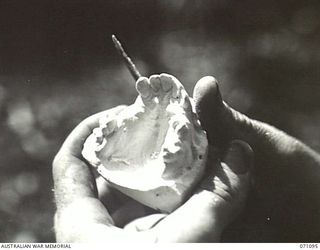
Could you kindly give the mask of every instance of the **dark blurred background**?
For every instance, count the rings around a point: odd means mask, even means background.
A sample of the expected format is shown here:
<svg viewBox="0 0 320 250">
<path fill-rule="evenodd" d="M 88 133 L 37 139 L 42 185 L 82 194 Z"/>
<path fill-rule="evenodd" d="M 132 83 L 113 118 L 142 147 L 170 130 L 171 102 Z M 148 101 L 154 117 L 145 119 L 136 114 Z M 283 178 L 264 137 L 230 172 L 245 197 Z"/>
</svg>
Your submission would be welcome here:
<svg viewBox="0 0 320 250">
<path fill-rule="evenodd" d="M 213 75 L 218 79 L 224 99 L 233 107 L 253 117 L 275 125 L 305 142 L 316 150 L 320 151 L 320 84 L 320 1 L 282 0 L 188 0 L 108 0 L 27 0 L 0 0 L 0 202 L 0 242 L 44 242 L 54 241 L 53 226 L 54 209 L 51 170 L 51 161 L 68 133 L 86 116 L 120 104 L 130 104 L 135 98 L 134 82 L 112 45 L 111 34 L 115 33 L 130 53 L 141 73 L 147 76 L 153 73 L 167 72 L 174 75 L 183 82 L 190 94 L 195 82 L 204 75 Z"/>
</svg>

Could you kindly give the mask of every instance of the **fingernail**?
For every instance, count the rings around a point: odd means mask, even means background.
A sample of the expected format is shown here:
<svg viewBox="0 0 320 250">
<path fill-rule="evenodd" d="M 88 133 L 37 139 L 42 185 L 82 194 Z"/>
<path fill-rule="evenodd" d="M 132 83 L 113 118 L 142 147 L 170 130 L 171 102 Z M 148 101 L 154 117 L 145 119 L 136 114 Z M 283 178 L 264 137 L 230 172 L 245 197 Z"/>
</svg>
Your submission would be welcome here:
<svg viewBox="0 0 320 250">
<path fill-rule="evenodd" d="M 237 174 L 243 174 L 247 173 L 252 166 L 253 162 L 253 152 L 250 146 L 246 143 L 242 141 L 238 140 L 233 140 L 235 141 L 232 141 L 226 155 L 224 159 L 224 161 L 232 170 L 234 172 Z"/>
</svg>

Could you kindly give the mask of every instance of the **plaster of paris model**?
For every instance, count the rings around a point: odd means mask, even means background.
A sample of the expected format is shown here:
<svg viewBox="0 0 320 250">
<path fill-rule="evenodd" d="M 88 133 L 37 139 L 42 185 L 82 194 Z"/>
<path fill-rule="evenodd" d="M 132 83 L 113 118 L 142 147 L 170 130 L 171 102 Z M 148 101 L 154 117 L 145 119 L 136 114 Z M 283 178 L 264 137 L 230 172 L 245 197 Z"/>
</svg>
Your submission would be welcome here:
<svg viewBox="0 0 320 250">
<path fill-rule="evenodd" d="M 95 128 L 84 144 L 83 155 L 93 166 L 97 167 L 98 172 L 117 189 L 144 204 L 160 211 L 171 212 L 182 203 L 203 175 L 207 153 L 208 142 L 205 131 L 201 128 L 198 118 L 193 109 L 192 100 L 188 95 L 182 84 L 173 76 L 165 74 L 151 76 L 150 78 L 140 77 L 136 83 L 136 88 L 139 94 L 134 104 L 127 107 L 115 117 L 109 116 L 101 117 L 99 127 Z"/>
<path fill-rule="evenodd" d="M 98 171 L 101 175 L 111 183 L 114 187 L 142 203 L 160 211 L 171 212 L 182 203 L 203 175 L 207 156 L 208 143 L 206 133 L 202 130 L 193 106 L 193 101 L 188 95 L 183 86 L 175 77 L 167 74 L 154 75 L 149 78 L 142 77 L 130 58 L 124 50 L 118 39 L 112 34 L 112 39 L 115 46 L 136 82 L 136 89 L 139 94 L 134 104 L 126 108 L 115 117 L 109 116 L 101 117 L 99 127 L 95 129 L 85 142 L 82 154 Z"/>
</svg>

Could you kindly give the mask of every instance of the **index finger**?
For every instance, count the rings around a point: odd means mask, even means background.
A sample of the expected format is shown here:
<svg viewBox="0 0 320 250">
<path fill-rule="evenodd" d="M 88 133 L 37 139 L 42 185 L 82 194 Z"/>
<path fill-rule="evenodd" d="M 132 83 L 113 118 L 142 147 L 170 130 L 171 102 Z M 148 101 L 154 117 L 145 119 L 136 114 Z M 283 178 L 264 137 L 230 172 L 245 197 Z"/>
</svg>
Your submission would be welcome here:
<svg viewBox="0 0 320 250">
<path fill-rule="evenodd" d="M 66 153 L 71 155 L 75 157 L 80 157 L 83 145 L 88 136 L 92 133 L 92 131 L 94 128 L 99 126 L 99 120 L 102 116 L 107 115 L 116 115 L 120 113 L 126 106 L 125 105 L 121 105 L 111 109 L 97 113 L 85 119 L 72 131 L 63 144 L 60 150 L 60 152 Z"/>
</svg>

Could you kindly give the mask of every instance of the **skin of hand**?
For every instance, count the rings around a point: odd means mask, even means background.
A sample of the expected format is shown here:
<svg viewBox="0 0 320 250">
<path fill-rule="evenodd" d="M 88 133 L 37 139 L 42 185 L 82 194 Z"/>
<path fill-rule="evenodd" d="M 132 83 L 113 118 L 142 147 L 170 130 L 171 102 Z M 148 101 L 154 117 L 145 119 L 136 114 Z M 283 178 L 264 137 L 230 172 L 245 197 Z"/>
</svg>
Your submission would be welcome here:
<svg viewBox="0 0 320 250">
<path fill-rule="evenodd" d="M 82 145 L 93 129 L 98 126 L 98 120 L 102 112 L 86 119 L 77 126 L 67 138 L 53 161 L 53 172 L 55 196 L 57 211 L 55 215 L 55 226 L 56 238 L 58 242 L 85 242 L 104 243 L 129 241 L 136 242 L 214 242 L 218 241 L 224 228 L 243 210 L 250 184 L 250 177 L 253 155 L 251 148 L 248 144 L 237 140 L 231 142 L 222 162 L 215 157 L 216 153 L 210 153 L 208 163 L 206 177 L 200 184 L 194 194 L 180 207 L 170 214 L 160 214 L 145 207 L 119 192 L 109 187 L 103 179 L 99 178 L 95 180 L 92 170 L 83 159 L 81 155 Z M 118 107 L 105 112 L 117 114 L 125 107 Z M 214 147 L 210 146 L 209 151 L 215 151 Z"/>
<path fill-rule="evenodd" d="M 250 242 L 318 242 L 320 234 L 320 155 L 298 140 L 275 128 L 265 123 L 251 119 L 230 107 L 222 100 L 216 80 L 210 75 L 199 80 L 195 87 L 193 95 L 196 103 L 196 109 L 201 121 L 203 128 L 207 131 L 209 143 L 220 149 L 219 155 L 224 155 L 224 150 L 230 141 L 237 139 L 245 141 L 250 144 L 254 152 L 254 169 L 252 174 L 254 182 L 243 217 L 227 229 L 222 237 L 223 241 Z"/>
</svg>

